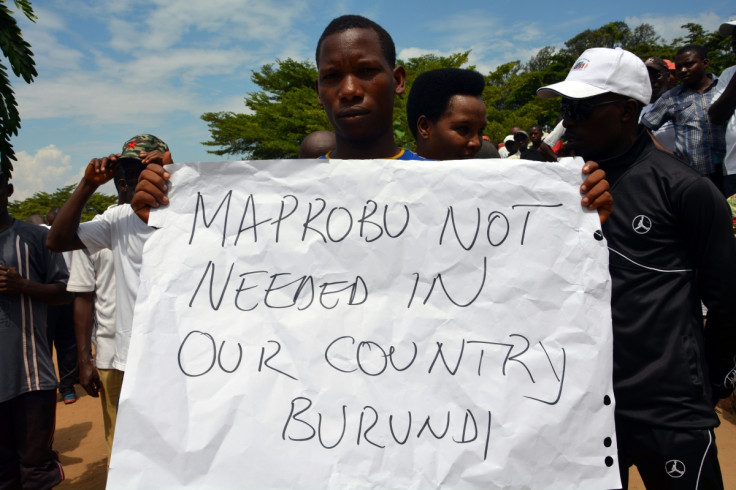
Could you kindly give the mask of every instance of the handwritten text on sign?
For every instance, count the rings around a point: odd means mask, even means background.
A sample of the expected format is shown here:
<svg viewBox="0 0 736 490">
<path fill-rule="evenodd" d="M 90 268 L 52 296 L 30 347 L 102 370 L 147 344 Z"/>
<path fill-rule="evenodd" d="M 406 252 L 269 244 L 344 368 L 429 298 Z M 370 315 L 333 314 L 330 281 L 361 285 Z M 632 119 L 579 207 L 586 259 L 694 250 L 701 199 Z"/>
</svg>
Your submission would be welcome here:
<svg viewBox="0 0 736 490">
<path fill-rule="evenodd" d="M 617 483 L 610 383 L 611 355 L 609 291 L 605 242 L 594 239 L 599 219 L 579 207 L 580 160 L 554 166 L 523 162 L 272 161 L 178 165 L 172 170 L 171 205 L 152 214 L 151 224 L 163 228 L 148 242 L 121 410 L 110 484 L 130 485 L 131 474 L 139 475 L 141 485 L 234 487 L 246 480 L 252 487 L 441 486 L 614 487 Z"/>
</svg>

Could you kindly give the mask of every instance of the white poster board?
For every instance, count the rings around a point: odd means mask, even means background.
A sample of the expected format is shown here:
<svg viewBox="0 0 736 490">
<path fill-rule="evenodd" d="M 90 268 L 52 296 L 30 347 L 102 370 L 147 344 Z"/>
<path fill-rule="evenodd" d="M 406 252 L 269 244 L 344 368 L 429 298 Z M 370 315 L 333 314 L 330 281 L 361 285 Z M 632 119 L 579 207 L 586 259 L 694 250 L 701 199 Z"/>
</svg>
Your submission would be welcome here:
<svg viewBox="0 0 736 490">
<path fill-rule="evenodd" d="M 619 485 L 613 415 L 610 292 L 606 246 L 596 213 L 583 210 L 579 203 L 582 160 L 567 159 L 561 164 L 503 160 L 435 161 L 272 161 L 183 164 L 171 166 L 170 205 L 152 212 L 150 223 L 161 228 L 147 243 L 108 484 L 110 488 L 613 488 Z"/>
</svg>

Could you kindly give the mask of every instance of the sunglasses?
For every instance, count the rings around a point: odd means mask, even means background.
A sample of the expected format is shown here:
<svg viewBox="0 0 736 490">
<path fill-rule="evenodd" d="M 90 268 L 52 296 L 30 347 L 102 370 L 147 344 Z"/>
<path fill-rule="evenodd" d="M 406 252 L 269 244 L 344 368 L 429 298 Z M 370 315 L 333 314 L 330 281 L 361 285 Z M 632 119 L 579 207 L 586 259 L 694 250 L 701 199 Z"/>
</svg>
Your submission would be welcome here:
<svg viewBox="0 0 736 490">
<path fill-rule="evenodd" d="M 573 119 L 579 122 L 588 120 L 593 114 L 597 108 L 611 104 L 621 102 L 621 100 L 614 100 L 602 102 L 595 104 L 590 103 L 583 100 L 575 100 L 563 99 L 560 105 L 560 114 L 563 119 Z"/>
<path fill-rule="evenodd" d="M 648 71 L 650 78 L 659 79 L 663 78 L 666 75 L 663 72 L 653 68 L 652 69 L 648 69 Z M 669 73 L 667 73 L 667 76 L 669 76 Z"/>
</svg>

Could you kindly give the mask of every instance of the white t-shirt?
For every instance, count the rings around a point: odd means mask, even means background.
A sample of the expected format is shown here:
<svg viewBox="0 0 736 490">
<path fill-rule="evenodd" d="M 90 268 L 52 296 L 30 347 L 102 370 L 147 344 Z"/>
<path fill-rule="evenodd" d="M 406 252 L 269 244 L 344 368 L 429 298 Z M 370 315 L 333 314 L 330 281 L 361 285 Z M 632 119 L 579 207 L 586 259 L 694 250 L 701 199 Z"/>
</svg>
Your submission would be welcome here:
<svg viewBox="0 0 736 490">
<path fill-rule="evenodd" d="M 736 113 L 731 115 L 727 123 L 725 139 L 726 145 L 726 155 L 724 161 L 724 166 L 728 175 L 736 174 Z M 713 103 L 719 98 L 736 72 L 736 65 L 725 69 L 718 79 L 718 82 L 714 90 Z"/>
<path fill-rule="evenodd" d="M 95 325 L 92 337 L 92 341 L 95 346 L 95 366 L 102 369 L 112 369 L 115 352 L 115 282 L 112 250 L 103 249 L 91 254 L 85 249 L 73 251 L 72 265 L 66 289 L 71 292 L 95 292 L 94 307 L 94 313 Z"/>
<path fill-rule="evenodd" d="M 112 368 L 124 371 L 127 359 L 133 320 L 133 313 L 140 281 L 143 248 L 146 241 L 155 231 L 136 216 L 129 204 L 125 204 L 107 210 L 97 219 L 79 225 L 77 235 L 91 253 L 107 248 L 112 250 L 115 275 L 116 295 L 115 318 L 116 316 L 115 353 Z"/>
</svg>

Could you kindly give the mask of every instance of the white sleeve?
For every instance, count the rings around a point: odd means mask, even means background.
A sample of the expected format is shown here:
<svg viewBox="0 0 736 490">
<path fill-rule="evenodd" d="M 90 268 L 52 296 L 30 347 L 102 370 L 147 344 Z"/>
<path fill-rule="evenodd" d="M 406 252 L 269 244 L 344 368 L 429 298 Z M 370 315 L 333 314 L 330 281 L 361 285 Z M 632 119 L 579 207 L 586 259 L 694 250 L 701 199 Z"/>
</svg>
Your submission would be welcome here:
<svg viewBox="0 0 736 490">
<path fill-rule="evenodd" d="M 564 135 L 565 129 L 563 125 L 561 120 L 549 134 L 546 138 L 543 139 L 544 143 L 550 146 L 554 146 L 562 137 Z"/>
<path fill-rule="evenodd" d="M 112 233 L 113 223 L 117 218 L 119 206 L 106 211 L 101 215 L 96 216 L 93 220 L 80 224 L 77 230 L 77 235 L 91 254 L 101 249 L 110 249 L 112 246 Z"/>
<path fill-rule="evenodd" d="M 725 90 L 731 79 L 733 75 L 736 70 L 736 66 L 725 69 L 718 79 L 718 82 L 715 87 L 713 93 L 713 98 L 712 102 L 715 102 Z"/>
<path fill-rule="evenodd" d="M 67 284 L 67 291 L 74 292 L 91 292 L 95 291 L 96 281 L 94 266 L 87 250 L 82 249 L 73 251 L 72 258 L 72 264 L 69 275 L 69 280 Z"/>
</svg>

